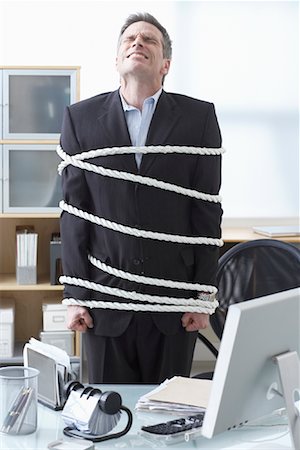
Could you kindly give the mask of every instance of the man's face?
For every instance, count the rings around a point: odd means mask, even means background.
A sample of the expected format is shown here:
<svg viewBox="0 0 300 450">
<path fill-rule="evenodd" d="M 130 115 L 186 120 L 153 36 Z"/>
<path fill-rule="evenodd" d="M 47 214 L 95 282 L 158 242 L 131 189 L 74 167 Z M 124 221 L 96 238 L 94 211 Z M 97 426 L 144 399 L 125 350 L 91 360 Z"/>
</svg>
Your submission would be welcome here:
<svg viewBox="0 0 300 450">
<path fill-rule="evenodd" d="M 120 39 L 116 62 L 117 69 L 121 77 L 123 77 L 129 74 L 144 78 L 158 79 L 161 81 L 162 77 L 168 73 L 170 64 L 170 60 L 163 57 L 163 39 L 162 34 L 154 25 L 141 21 L 132 24 L 126 29 Z"/>
</svg>

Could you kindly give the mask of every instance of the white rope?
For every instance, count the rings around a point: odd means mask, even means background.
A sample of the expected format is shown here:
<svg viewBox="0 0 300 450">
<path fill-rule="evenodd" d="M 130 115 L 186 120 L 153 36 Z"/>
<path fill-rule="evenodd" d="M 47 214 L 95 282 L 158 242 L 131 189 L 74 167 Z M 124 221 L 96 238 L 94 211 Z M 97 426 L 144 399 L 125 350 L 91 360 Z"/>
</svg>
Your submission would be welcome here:
<svg viewBox="0 0 300 450">
<path fill-rule="evenodd" d="M 59 145 L 57 153 L 64 161 L 58 165 L 58 171 L 60 175 L 65 167 L 70 164 L 81 169 L 93 172 L 100 175 L 137 183 L 173 192 L 190 197 L 212 202 L 218 203 L 222 200 L 220 195 L 209 194 L 186 188 L 170 183 L 169 183 L 152 178 L 134 174 L 127 172 L 123 172 L 107 168 L 80 161 L 83 159 L 82 155 L 86 155 L 92 152 L 86 152 L 72 156 L 65 153 Z M 101 150 L 91 151 L 94 152 L 98 152 Z M 103 149 L 107 151 L 112 149 Z M 128 148 L 132 150 L 132 147 Z M 147 149 L 149 147 L 143 147 Z"/>
<path fill-rule="evenodd" d="M 191 298 L 179 298 L 141 294 L 134 291 L 128 291 L 99 284 L 78 278 L 65 276 L 60 277 L 61 283 L 74 285 L 135 301 L 147 302 L 149 304 L 98 301 L 94 300 L 82 300 L 71 298 L 64 298 L 63 303 L 67 305 L 80 305 L 92 308 L 103 308 L 138 311 L 167 312 L 201 312 L 212 314 L 218 305 L 215 295 L 217 291 L 216 287 L 205 285 L 146 277 L 125 272 L 107 265 L 89 255 L 90 262 L 100 269 L 117 277 L 144 284 L 201 291 L 197 299 Z M 151 178 L 110 169 L 85 162 L 83 160 L 102 156 L 137 153 L 161 153 L 165 154 L 174 153 L 183 153 L 199 155 L 221 155 L 225 150 L 221 148 L 217 149 L 181 146 L 167 146 L 117 147 L 92 150 L 71 156 L 64 152 L 61 146 L 57 146 L 57 153 L 63 160 L 59 165 L 58 169 L 60 176 L 64 168 L 70 164 L 81 169 L 91 171 L 100 175 L 135 182 L 153 187 L 178 193 L 186 196 L 217 203 L 221 201 L 220 195 L 208 194 Z M 223 246 L 222 239 L 200 237 L 182 236 L 143 230 L 127 226 L 101 218 L 61 201 L 60 206 L 62 210 L 88 221 L 107 228 L 133 236 L 179 243 L 212 245 Z"/>
<path fill-rule="evenodd" d="M 161 305 L 141 304 L 127 303 L 111 302 L 91 300 L 80 300 L 72 298 L 66 298 L 61 302 L 67 306 L 76 305 L 91 308 L 111 309 L 118 310 L 143 311 L 146 312 L 181 312 L 200 313 L 213 314 L 218 304 L 216 300 L 212 302 L 206 302 L 208 303 L 207 307 L 189 306 Z"/>
<path fill-rule="evenodd" d="M 67 203 L 62 200 L 59 204 L 60 208 L 65 211 L 71 214 L 96 224 L 119 232 L 137 237 L 171 242 L 178 243 L 195 244 L 214 245 L 221 247 L 223 245 L 223 241 L 221 239 L 204 237 L 199 237 L 183 236 L 150 231 L 142 230 L 124 225 L 104 219 L 77 208 Z"/>
<path fill-rule="evenodd" d="M 91 255 L 89 255 L 88 258 L 91 263 L 96 267 L 101 270 L 105 272 L 115 276 L 126 280 L 144 284 L 172 288 L 187 290 L 195 290 L 199 292 L 206 292 L 214 294 L 218 293 L 216 286 L 204 285 L 196 283 L 182 282 L 170 280 L 142 276 L 134 274 L 120 270 L 108 265 L 97 259 Z"/>
<path fill-rule="evenodd" d="M 106 294 L 128 299 L 136 301 L 141 301 L 151 303 L 169 304 L 181 306 L 187 305 L 194 306 L 207 306 L 214 300 L 215 296 L 214 294 L 206 295 L 207 300 L 203 300 L 192 298 L 183 298 L 160 296 L 139 293 L 135 291 L 128 291 L 123 289 L 102 285 L 98 283 L 93 282 L 79 278 L 67 276 L 61 276 L 59 280 L 62 283 L 76 286 L 81 287 Z"/>
<path fill-rule="evenodd" d="M 89 151 L 74 155 L 75 158 L 80 160 L 89 159 L 102 156 L 109 156 L 119 154 L 131 154 L 135 153 L 150 154 L 160 153 L 164 154 L 177 153 L 181 153 L 199 155 L 210 155 L 214 156 L 219 155 L 225 153 L 225 149 L 221 147 L 219 148 L 205 148 L 189 146 L 173 146 L 168 145 L 164 146 L 130 146 L 114 147 L 91 150 Z M 57 153 L 62 157 L 60 158 L 65 159 L 65 155 L 69 156 L 64 151 L 62 147 L 59 144 L 57 147 Z"/>
</svg>

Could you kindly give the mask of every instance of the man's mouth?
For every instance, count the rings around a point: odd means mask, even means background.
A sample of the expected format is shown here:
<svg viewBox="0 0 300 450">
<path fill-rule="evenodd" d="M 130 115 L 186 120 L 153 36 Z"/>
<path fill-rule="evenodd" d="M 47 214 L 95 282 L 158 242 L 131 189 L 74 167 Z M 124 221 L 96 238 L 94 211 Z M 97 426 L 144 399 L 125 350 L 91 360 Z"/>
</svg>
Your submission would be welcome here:
<svg viewBox="0 0 300 450">
<path fill-rule="evenodd" d="M 127 58 L 131 58 L 130 57 L 135 55 L 144 57 L 145 59 L 149 59 L 148 56 L 147 57 L 144 53 L 140 52 L 134 52 L 130 53 L 127 57 Z"/>
</svg>

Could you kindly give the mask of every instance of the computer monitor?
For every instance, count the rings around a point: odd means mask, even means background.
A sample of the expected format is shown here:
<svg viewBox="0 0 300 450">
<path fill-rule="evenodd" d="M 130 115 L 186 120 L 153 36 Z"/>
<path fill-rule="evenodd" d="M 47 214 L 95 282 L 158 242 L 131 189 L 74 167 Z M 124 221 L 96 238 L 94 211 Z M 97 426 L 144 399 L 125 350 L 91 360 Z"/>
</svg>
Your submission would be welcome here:
<svg viewBox="0 0 300 450">
<path fill-rule="evenodd" d="M 296 412 L 295 401 L 299 395 L 299 356 L 300 339 L 299 335 L 300 287 L 282 292 L 258 298 L 245 302 L 234 304 L 229 307 L 213 378 L 211 393 L 203 424 L 202 435 L 209 438 L 223 431 L 237 427 L 248 422 L 270 414 L 276 410 L 285 407 L 285 398 L 279 395 L 284 390 L 292 408 L 289 422 L 293 439 L 297 439 L 296 432 L 300 434 L 300 416 Z M 287 375 L 282 374 L 274 357 L 286 352 L 293 352 L 289 358 L 290 367 L 283 363 Z"/>
</svg>

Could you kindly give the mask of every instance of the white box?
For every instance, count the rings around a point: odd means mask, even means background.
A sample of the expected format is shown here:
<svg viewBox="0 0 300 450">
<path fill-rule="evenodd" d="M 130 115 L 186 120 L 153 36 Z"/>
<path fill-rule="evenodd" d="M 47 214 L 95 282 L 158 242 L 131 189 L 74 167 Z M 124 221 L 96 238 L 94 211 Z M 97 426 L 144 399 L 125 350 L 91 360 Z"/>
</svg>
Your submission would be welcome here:
<svg viewBox="0 0 300 450">
<path fill-rule="evenodd" d="M 44 303 L 43 306 L 43 331 L 64 331 L 68 330 L 67 327 L 67 306 L 62 304 Z"/>
<path fill-rule="evenodd" d="M 74 338 L 75 334 L 74 331 L 45 331 L 40 333 L 40 338 L 42 342 L 58 347 L 61 349 L 66 351 L 69 356 L 74 356 Z"/>
<path fill-rule="evenodd" d="M 7 357 L 11 358 L 14 354 L 14 327 L 15 305 L 13 299 L 1 299 L 0 304 L 0 358 Z"/>
</svg>

